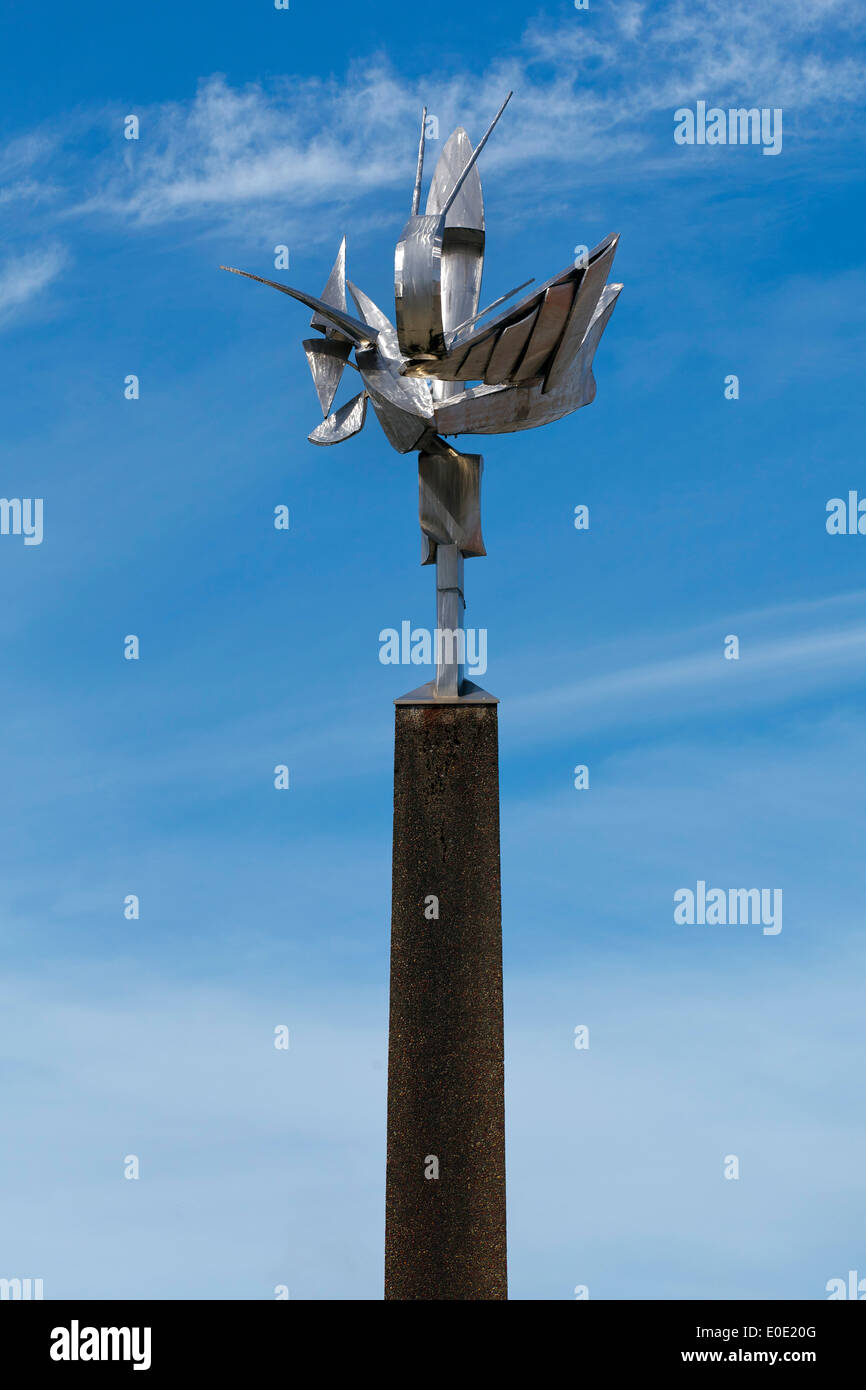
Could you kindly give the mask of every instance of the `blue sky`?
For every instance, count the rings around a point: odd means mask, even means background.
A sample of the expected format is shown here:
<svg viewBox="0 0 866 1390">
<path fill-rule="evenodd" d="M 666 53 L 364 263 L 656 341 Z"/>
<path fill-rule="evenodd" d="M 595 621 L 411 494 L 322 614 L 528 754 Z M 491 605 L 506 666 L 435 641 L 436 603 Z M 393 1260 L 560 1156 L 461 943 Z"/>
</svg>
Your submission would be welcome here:
<svg viewBox="0 0 866 1390">
<path fill-rule="evenodd" d="M 394 244 L 408 212 L 420 105 L 477 140 L 509 87 L 516 94 L 481 160 L 488 233 L 484 302 L 532 275 L 541 282 L 612 230 L 622 234 L 614 276 L 626 285 L 596 358 L 596 402 L 544 431 L 461 443 L 484 452 L 484 559 L 467 564 L 468 623 L 489 630 L 488 688 L 500 696 L 510 1270 L 512 1298 L 570 1299 L 579 1283 L 595 1298 L 823 1298 L 827 1280 L 866 1269 L 862 1036 L 866 538 L 826 534 L 827 499 L 864 493 L 863 17 L 842 1 L 702 3 L 431 7 L 154 3 L 145 9 L 7 6 L 0 192 L 0 352 L 5 496 L 44 498 L 44 543 L 0 535 L 2 758 L 0 1276 L 44 1278 L 45 1296 L 263 1298 L 374 1299 L 381 1297 L 393 700 L 429 674 L 378 663 L 380 629 L 432 622 L 431 572 L 420 569 L 415 458 L 392 453 L 371 414 L 361 436 L 325 452 L 305 440 L 321 416 L 300 346 L 309 318 L 300 305 L 218 272 L 221 262 L 273 276 L 273 246 L 290 246 L 290 283 L 318 294 L 345 231 L 350 276 L 389 312 Z M 784 929 L 675 925 L 672 894 L 698 881 L 784 890 Z M 783 109 L 783 150 L 674 144 L 674 110 L 697 103 Z M 273 790 L 275 764 L 291 767 L 291 791 Z M 141 660 L 123 660 L 125 634 L 140 636 Z M 590 766 L 590 790 L 573 790 L 575 764 Z M 140 895 L 141 920 L 123 919 L 126 894 Z M 573 1049 L 575 1025 L 590 1025 L 590 1051 Z M 292 1030 L 288 1054 L 271 1045 L 277 1024 Z M 287 534 L 270 524 L 278 503 L 292 512 Z M 740 661 L 722 658 L 728 633 L 740 636 Z M 140 140 L 122 139 L 127 114 L 140 116 Z M 740 1180 L 722 1178 L 725 1155 L 740 1157 Z M 578 503 L 591 507 L 588 532 L 571 525 Z M 141 378 L 140 400 L 122 395 L 129 372 Z M 139 1181 L 122 1177 L 129 1153 L 140 1157 Z M 728 373 L 740 377 L 740 399 L 723 398 Z"/>
</svg>

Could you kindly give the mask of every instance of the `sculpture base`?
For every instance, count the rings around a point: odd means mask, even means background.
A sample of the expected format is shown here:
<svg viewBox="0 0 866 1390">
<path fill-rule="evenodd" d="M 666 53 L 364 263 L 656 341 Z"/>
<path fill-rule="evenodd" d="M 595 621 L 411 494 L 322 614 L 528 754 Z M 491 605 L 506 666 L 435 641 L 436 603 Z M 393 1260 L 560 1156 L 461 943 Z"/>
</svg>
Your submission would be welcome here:
<svg viewBox="0 0 866 1390">
<path fill-rule="evenodd" d="M 428 701 L 421 691 L 396 707 L 394 836 L 388 1096 L 385 1299 L 420 1300 L 498 1300 L 507 1298 L 504 1121 L 504 1091 L 497 720 L 495 698 Z"/>
<path fill-rule="evenodd" d="M 436 681 L 430 681 L 394 701 L 396 706 L 437 704 L 484 704 L 495 705 L 499 703 L 498 698 L 485 691 L 467 679 L 461 682 L 459 695 L 437 695 L 435 691 Z"/>
</svg>

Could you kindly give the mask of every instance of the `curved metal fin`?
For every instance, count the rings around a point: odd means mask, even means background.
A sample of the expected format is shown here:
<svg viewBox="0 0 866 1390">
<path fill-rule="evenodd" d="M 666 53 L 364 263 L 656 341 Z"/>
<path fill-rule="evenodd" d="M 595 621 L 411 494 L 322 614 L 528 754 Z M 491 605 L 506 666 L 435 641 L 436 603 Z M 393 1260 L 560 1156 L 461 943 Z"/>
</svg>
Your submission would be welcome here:
<svg viewBox="0 0 866 1390">
<path fill-rule="evenodd" d="M 458 127 L 450 135 L 443 148 L 435 167 L 429 188 L 425 211 L 427 215 L 438 215 L 443 212 L 445 203 L 456 181 L 473 153 L 471 142 L 464 128 Z M 479 172 L 475 167 L 464 181 L 458 197 L 452 203 L 445 222 L 449 226 L 471 227 L 480 231 L 484 231 L 483 198 Z"/>
<path fill-rule="evenodd" d="M 347 307 L 345 289 L 346 238 L 344 235 L 341 242 L 337 257 L 321 295 L 322 302 L 345 312 Z M 319 313 L 314 313 L 309 325 L 329 334 L 334 330 Z"/>
<path fill-rule="evenodd" d="M 614 258 L 619 238 L 618 234 L 613 234 L 602 243 L 602 249 L 599 254 L 593 253 L 581 279 L 562 336 L 555 353 L 546 365 L 546 376 L 543 388 L 545 393 L 552 391 L 568 377 L 572 360 L 579 350 L 594 314 L 605 284 L 606 276 Z"/>
<path fill-rule="evenodd" d="M 384 394 L 376 389 L 374 384 L 368 381 L 367 386 L 374 410 L 388 442 L 400 453 L 406 453 L 412 451 L 427 432 L 432 421 L 432 410 L 429 417 L 422 417 L 398 406 Z"/>
<path fill-rule="evenodd" d="M 369 346 L 373 345 L 377 334 L 377 330 L 339 309 L 331 306 L 319 299 L 293 288 L 232 267 L 220 266 L 220 269 L 237 274 L 274 288 L 319 312 L 356 345 Z"/>
<path fill-rule="evenodd" d="M 465 454 L 449 449 L 448 454 L 437 448 L 433 451 L 419 452 L 419 519 L 423 535 L 433 544 L 426 547 L 427 553 L 422 563 L 431 563 L 437 546 L 456 545 L 463 556 L 484 556 L 486 552 L 481 532 L 480 493 L 483 459 L 481 455 Z"/>
<path fill-rule="evenodd" d="M 332 445 L 350 438 L 361 430 L 365 422 L 367 393 L 362 391 L 324 421 L 308 435 L 309 441 L 314 444 L 324 446 Z"/>
<path fill-rule="evenodd" d="M 568 374 L 553 391 L 545 393 L 540 382 L 505 385 L 485 385 L 474 388 L 458 399 L 446 402 L 436 409 L 435 424 L 437 431 L 447 435 L 508 433 L 537 427 L 563 417 L 592 402 L 596 392 L 593 365 L 594 354 L 623 286 L 619 284 L 608 284 L 602 291 L 579 351 L 569 364 Z"/>
<path fill-rule="evenodd" d="M 324 417 L 328 416 L 352 347 L 350 342 L 340 339 L 326 339 L 303 340 L 303 346 Z"/>
<path fill-rule="evenodd" d="M 367 324 L 383 335 L 393 334 L 396 342 L 396 329 L 384 313 L 366 294 L 350 281 L 347 281 L 347 286 L 358 310 Z"/>
<path fill-rule="evenodd" d="M 429 191 L 426 210 L 428 215 L 445 215 L 445 223 L 439 271 L 441 314 L 446 350 L 458 326 L 474 319 L 479 308 L 485 243 L 483 197 L 478 165 L 471 167 L 446 215 L 442 210 L 456 181 L 473 155 L 472 144 L 465 130 L 459 126 L 448 139 L 436 165 Z M 434 398 L 443 399 L 459 393 L 464 389 L 461 383 L 434 380 L 432 388 Z"/>
<path fill-rule="evenodd" d="M 487 384 L 495 385 L 507 383 L 515 377 L 517 365 L 521 358 L 531 335 L 540 310 L 535 308 L 522 320 L 503 329 L 499 336 L 484 372 L 483 380 Z"/>
<path fill-rule="evenodd" d="M 550 285 L 540 303 L 538 314 L 524 353 L 516 367 L 514 375 L 516 380 L 527 381 L 543 373 L 560 343 L 576 298 L 575 280 Z"/>
<path fill-rule="evenodd" d="M 560 389 L 560 394 L 569 394 L 569 409 L 575 409 L 594 400 L 596 389 L 595 380 L 592 369 L 594 355 L 622 288 L 622 284 L 607 284 L 600 297 L 589 326 L 573 363 L 567 380 Z"/>
</svg>

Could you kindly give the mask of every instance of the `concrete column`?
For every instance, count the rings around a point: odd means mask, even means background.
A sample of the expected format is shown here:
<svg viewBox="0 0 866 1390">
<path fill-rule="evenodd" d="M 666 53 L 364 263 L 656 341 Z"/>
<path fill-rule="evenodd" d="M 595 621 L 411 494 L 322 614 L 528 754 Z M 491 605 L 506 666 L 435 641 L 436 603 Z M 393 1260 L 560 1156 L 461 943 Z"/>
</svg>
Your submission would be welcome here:
<svg viewBox="0 0 866 1390">
<path fill-rule="evenodd" d="M 422 1300 L 490 1300 L 507 1298 L 506 1265 L 503 1032 L 497 712 L 495 699 L 472 687 L 468 700 L 441 704 L 420 692 L 418 703 L 396 702 L 395 783 L 388 1099 L 385 1299 Z"/>
</svg>

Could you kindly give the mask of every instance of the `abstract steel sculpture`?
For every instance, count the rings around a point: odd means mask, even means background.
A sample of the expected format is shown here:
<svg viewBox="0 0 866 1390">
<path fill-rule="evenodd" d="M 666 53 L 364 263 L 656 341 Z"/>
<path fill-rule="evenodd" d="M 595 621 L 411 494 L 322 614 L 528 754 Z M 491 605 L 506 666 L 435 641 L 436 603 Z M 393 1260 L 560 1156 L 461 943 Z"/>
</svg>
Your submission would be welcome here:
<svg viewBox="0 0 866 1390">
<path fill-rule="evenodd" d="M 346 237 L 320 298 L 232 267 L 220 267 L 275 288 L 314 309 L 310 325 L 324 336 L 303 343 L 324 418 L 308 437 L 312 443 L 325 446 L 343 442 L 362 430 L 369 398 L 389 443 L 400 453 L 419 450 L 419 513 L 423 539 L 422 563 L 437 565 L 437 631 L 461 634 L 463 619 L 463 558 L 485 554 L 480 521 L 481 455 L 459 454 L 443 436 L 504 433 L 533 428 L 561 418 L 594 400 L 593 356 L 622 286 L 606 282 L 619 236 L 608 236 L 578 264 L 573 264 L 482 327 L 478 321 L 531 282 L 520 285 L 478 312 L 485 242 L 482 190 L 476 161 L 510 99 L 510 92 L 474 151 L 464 128 L 455 130 L 443 148 L 432 179 L 424 213 L 419 214 L 427 109 L 423 113 L 411 214 L 397 244 L 395 258 L 395 327 L 367 295 L 346 279 Z M 462 681 L 461 642 L 437 643 L 437 677 L 428 690 L 430 699 L 472 698 L 473 686 Z M 331 409 L 345 366 L 356 366 L 364 388 L 332 414 Z M 348 286 L 359 317 L 346 311 Z"/>
<path fill-rule="evenodd" d="M 533 428 L 566 415 L 594 400 L 593 356 L 622 286 L 605 283 L 619 238 L 613 236 L 493 319 L 482 322 L 526 284 L 479 310 L 485 236 L 478 158 L 511 94 L 475 149 L 462 127 L 452 133 L 438 160 L 423 213 L 419 213 L 426 128 L 425 107 L 411 210 L 395 255 L 395 324 L 345 276 L 345 237 L 321 298 L 251 275 L 310 307 L 319 337 L 303 343 L 324 418 L 308 437 L 315 445 L 335 445 L 361 431 L 369 399 L 388 440 L 400 454 L 418 450 L 422 565 L 435 563 L 437 580 L 436 679 L 396 701 L 385 1261 L 386 1299 L 506 1299 L 504 1068 L 499 823 L 497 699 L 463 678 L 464 558 L 485 555 L 480 516 L 481 455 L 459 453 L 446 436 L 504 433 Z M 363 389 L 334 412 L 332 406 L 346 365 L 359 371 Z M 357 313 L 347 309 L 347 285 Z"/>
</svg>

